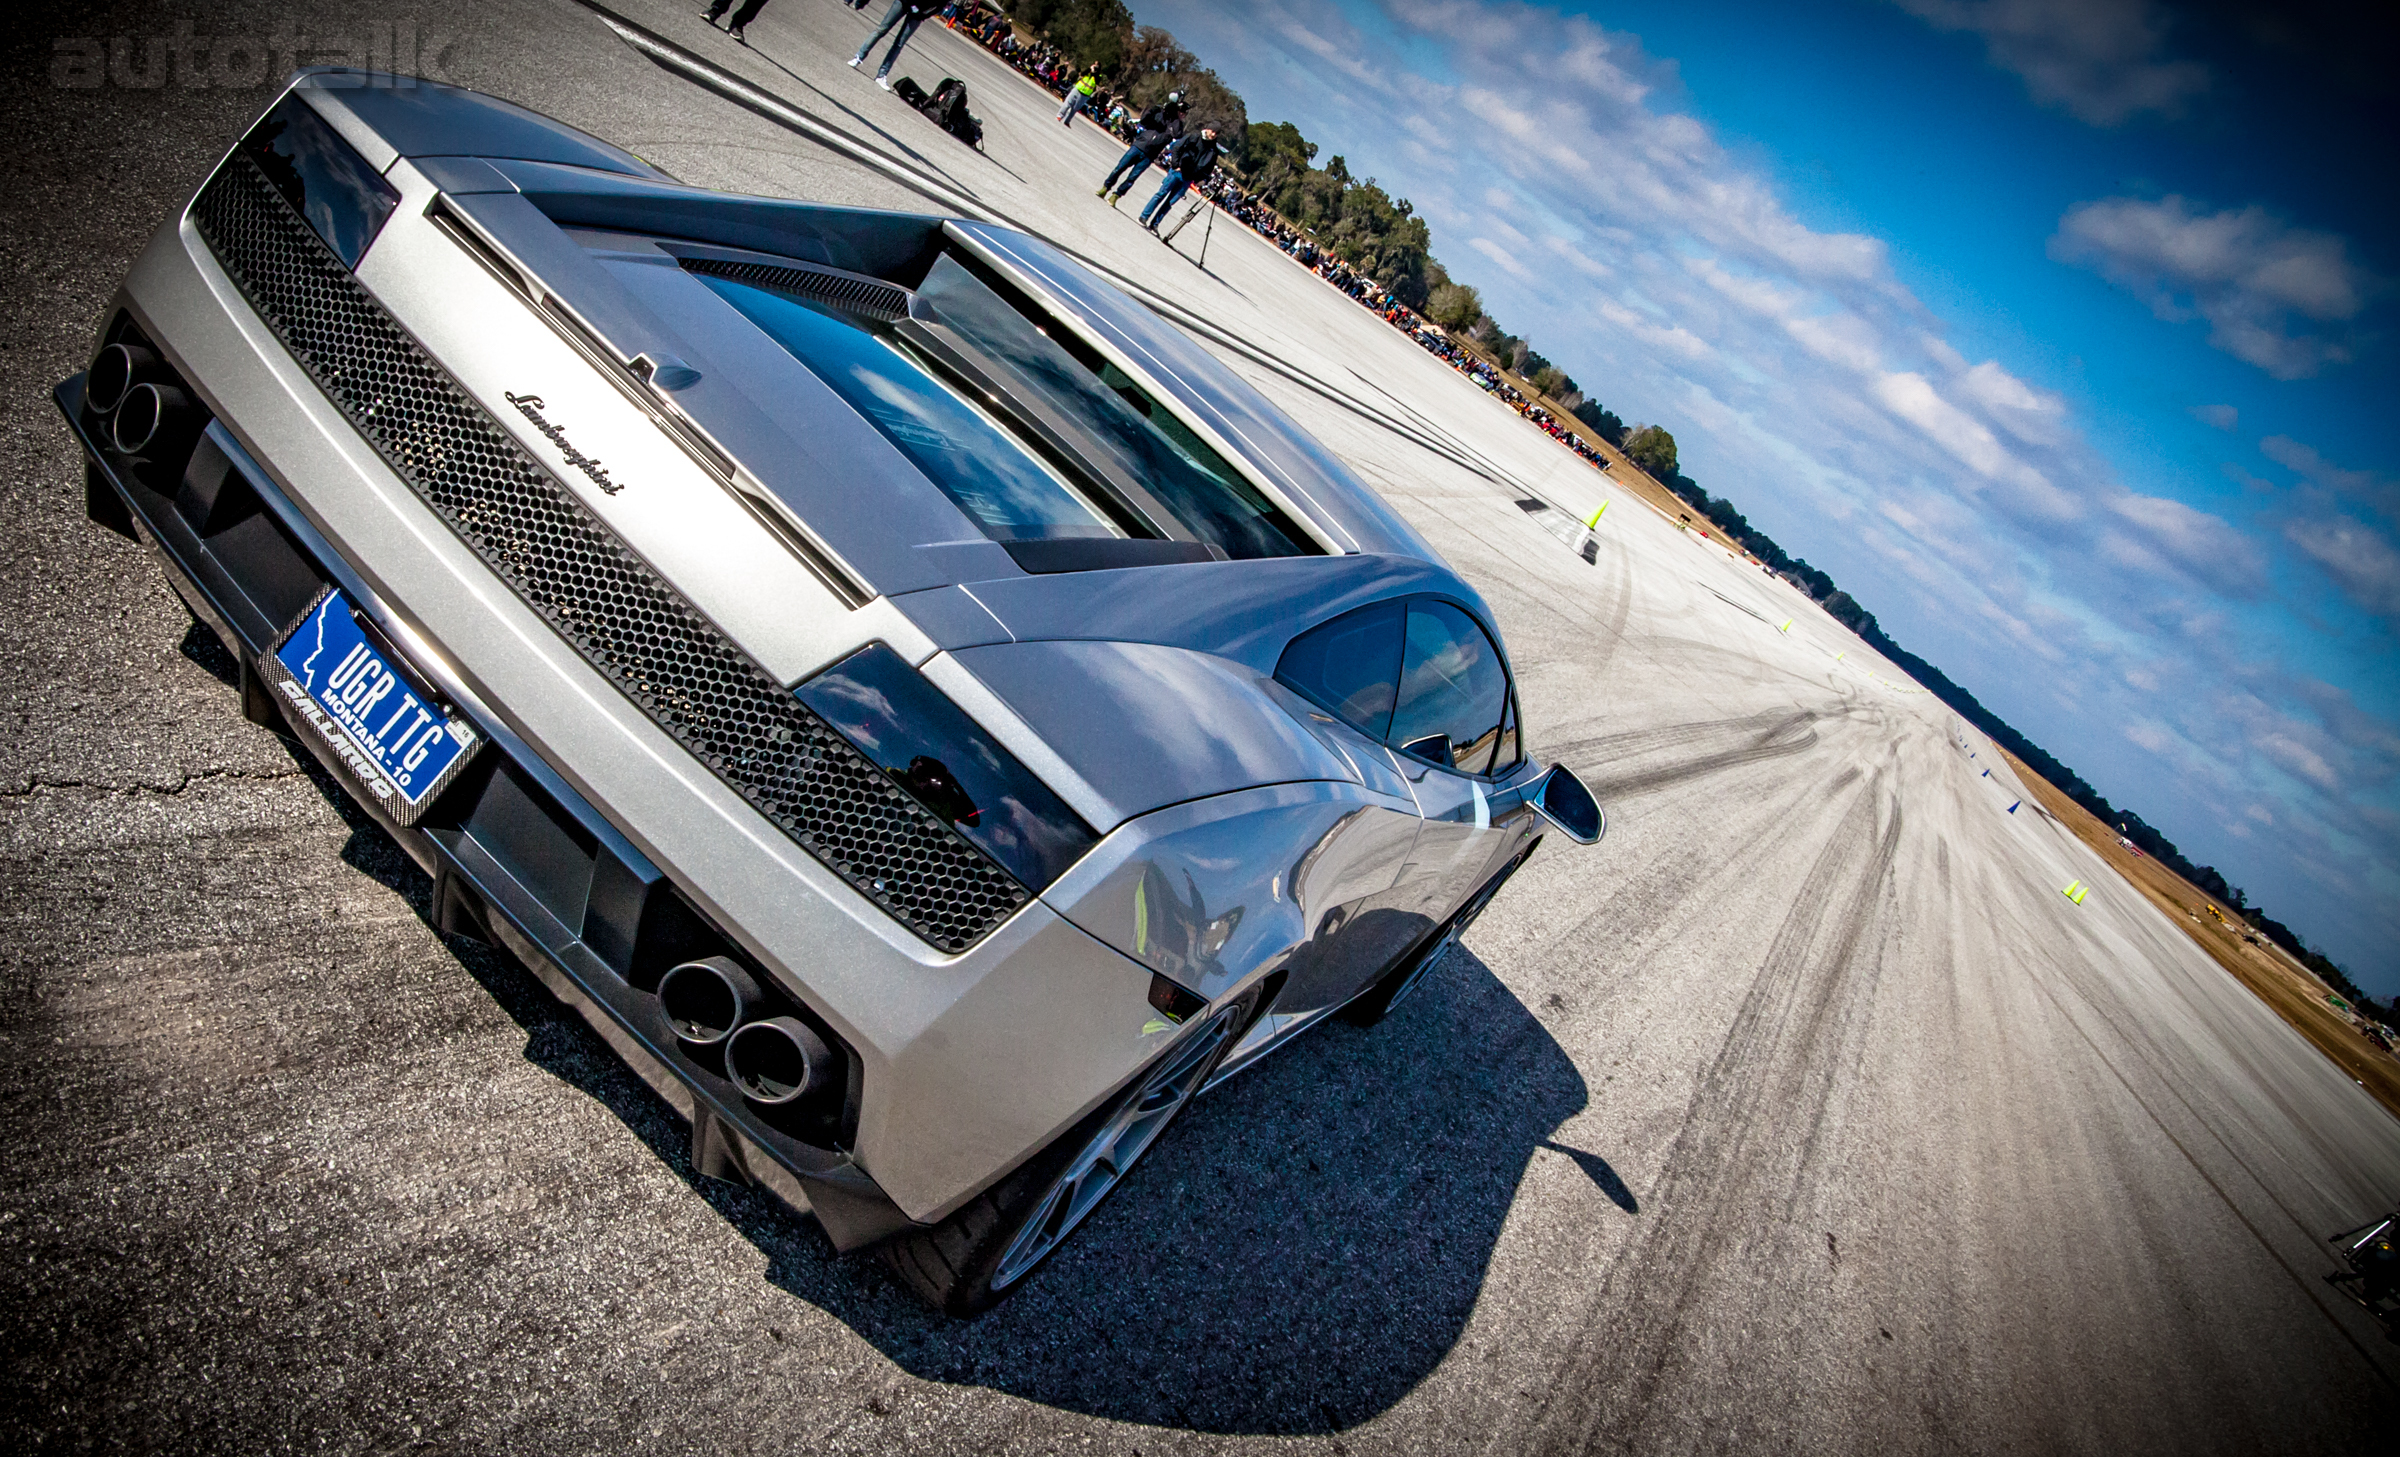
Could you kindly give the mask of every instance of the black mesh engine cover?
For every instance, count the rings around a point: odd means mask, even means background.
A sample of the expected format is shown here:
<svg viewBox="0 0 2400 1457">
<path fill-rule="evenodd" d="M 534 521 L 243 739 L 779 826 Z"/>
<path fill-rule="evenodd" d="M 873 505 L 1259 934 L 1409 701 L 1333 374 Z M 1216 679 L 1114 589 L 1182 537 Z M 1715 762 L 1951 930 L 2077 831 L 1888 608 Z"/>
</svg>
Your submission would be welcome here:
<svg viewBox="0 0 2400 1457">
<path fill-rule="evenodd" d="M 691 273 L 721 277 L 812 298 L 866 317 L 891 322 L 908 316 L 908 292 L 889 283 L 832 272 L 696 257 L 680 257 L 680 266 Z"/>
<path fill-rule="evenodd" d="M 245 153 L 237 152 L 202 192 L 190 211 L 197 230 L 264 321 L 361 434 L 480 558 L 625 696 L 804 849 L 931 945 L 952 953 L 973 945 L 1031 897 L 1024 885 L 897 787 L 889 777 L 716 629 L 508 435 L 372 298 Z"/>
</svg>

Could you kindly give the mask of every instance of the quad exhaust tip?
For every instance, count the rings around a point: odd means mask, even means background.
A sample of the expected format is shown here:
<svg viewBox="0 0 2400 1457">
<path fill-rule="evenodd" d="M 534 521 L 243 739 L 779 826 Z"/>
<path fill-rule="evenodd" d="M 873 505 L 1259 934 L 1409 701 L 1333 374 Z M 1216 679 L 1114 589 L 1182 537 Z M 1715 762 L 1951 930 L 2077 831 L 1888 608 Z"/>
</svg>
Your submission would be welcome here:
<svg viewBox="0 0 2400 1457">
<path fill-rule="evenodd" d="M 154 379 L 160 373 L 157 358 L 150 350 L 139 346 L 120 343 L 104 347 L 95 358 L 86 375 L 85 398 L 87 406 L 97 414 L 107 415 L 115 411 L 137 384 Z"/>
<path fill-rule="evenodd" d="M 725 1056 L 727 1074 L 748 1100 L 766 1107 L 780 1107 L 804 1102 L 829 1087 L 834 1080 L 834 1058 L 824 1040 L 796 1017 L 781 1016 L 744 1024 L 727 1040 Z"/>
<path fill-rule="evenodd" d="M 128 389 L 110 417 L 111 439 L 119 451 L 130 458 L 155 454 L 171 454 L 177 444 L 187 444 L 197 415 L 185 393 L 175 386 L 143 382 Z"/>
<path fill-rule="evenodd" d="M 677 964 L 662 977 L 656 990 L 670 1026 L 684 1043 L 699 1050 L 722 1047 L 737 1028 L 752 1020 L 765 1005 L 765 996 L 754 977 L 729 957 L 714 956 Z"/>
</svg>

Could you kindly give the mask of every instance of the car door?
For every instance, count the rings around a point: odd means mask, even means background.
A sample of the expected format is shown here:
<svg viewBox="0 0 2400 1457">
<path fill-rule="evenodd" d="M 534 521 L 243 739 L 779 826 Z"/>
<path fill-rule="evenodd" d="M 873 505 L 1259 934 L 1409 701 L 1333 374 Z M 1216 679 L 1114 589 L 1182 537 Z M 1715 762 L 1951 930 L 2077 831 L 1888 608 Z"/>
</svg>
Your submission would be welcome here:
<svg viewBox="0 0 2400 1457">
<path fill-rule="evenodd" d="M 1398 890 L 1400 902 L 1430 925 L 1440 923 L 1481 884 L 1507 830 L 1494 826 L 1489 775 L 1514 766 L 1517 755 L 1507 671 L 1494 640 L 1469 613 L 1451 602 L 1420 597 L 1407 602 L 1403 657 L 1395 708 L 1387 736 L 1415 794 L 1423 822 Z"/>
<path fill-rule="evenodd" d="M 1277 1004 L 1278 1015 L 1303 1015 L 1347 1001 L 1422 936 L 1428 924 L 1412 902 L 1402 903 L 1405 876 L 1421 826 L 1413 792 L 1384 742 L 1398 692 L 1406 617 L 1404 602 L 1390 601 L 1345 613 L 1293 639 L 1277 666 L 1276 681 L 1306 702 L 1287 705 L 1353 766 L 1370 800 L 1290 870 L 1290 892 L 1311 917 L 1311 940 L 1294 952 Z"/>
</svg>

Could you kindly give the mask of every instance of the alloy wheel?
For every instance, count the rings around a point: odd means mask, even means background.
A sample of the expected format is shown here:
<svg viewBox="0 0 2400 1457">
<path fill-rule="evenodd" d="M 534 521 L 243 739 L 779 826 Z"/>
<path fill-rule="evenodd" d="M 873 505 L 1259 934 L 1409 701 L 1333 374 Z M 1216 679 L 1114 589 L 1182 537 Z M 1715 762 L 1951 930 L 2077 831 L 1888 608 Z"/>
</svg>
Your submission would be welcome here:
<svg viewBox="0 0 2400 1457">
<path fill-rule="evenodd" d="M 1187 1102 L 1197 1093 L 1238 1024 L 1245 1001 L 1223 1009 L 1162 1062 L 1070 1162 L 1040 1199 L 999 1263 L 991 1282 L 993 1290 L 1003 1289 L 1033 1270 L 1090 1212 L 1124 1176 Z"/>
</svg>

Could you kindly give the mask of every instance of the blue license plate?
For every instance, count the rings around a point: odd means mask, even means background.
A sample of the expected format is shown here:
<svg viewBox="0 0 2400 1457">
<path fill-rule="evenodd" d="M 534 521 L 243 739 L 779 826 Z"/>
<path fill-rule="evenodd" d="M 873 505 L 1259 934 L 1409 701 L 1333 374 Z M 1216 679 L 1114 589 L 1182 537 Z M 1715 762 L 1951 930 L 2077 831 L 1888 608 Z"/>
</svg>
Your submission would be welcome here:
<svg viewBox="0 0 2400 1457">
<path fill-rule="evenodd" d="M 329 591 L 278 648 L 274 658 L 286 676 L 273 686 L 292 706 L 297 716 L 327 744 L 364 787 L 406 825 L 479 746 L 480 736 L 469 724 L 449 713 L 412 672 L 363 631 L 349 603 L 339 591 Z"/>
</svg>

